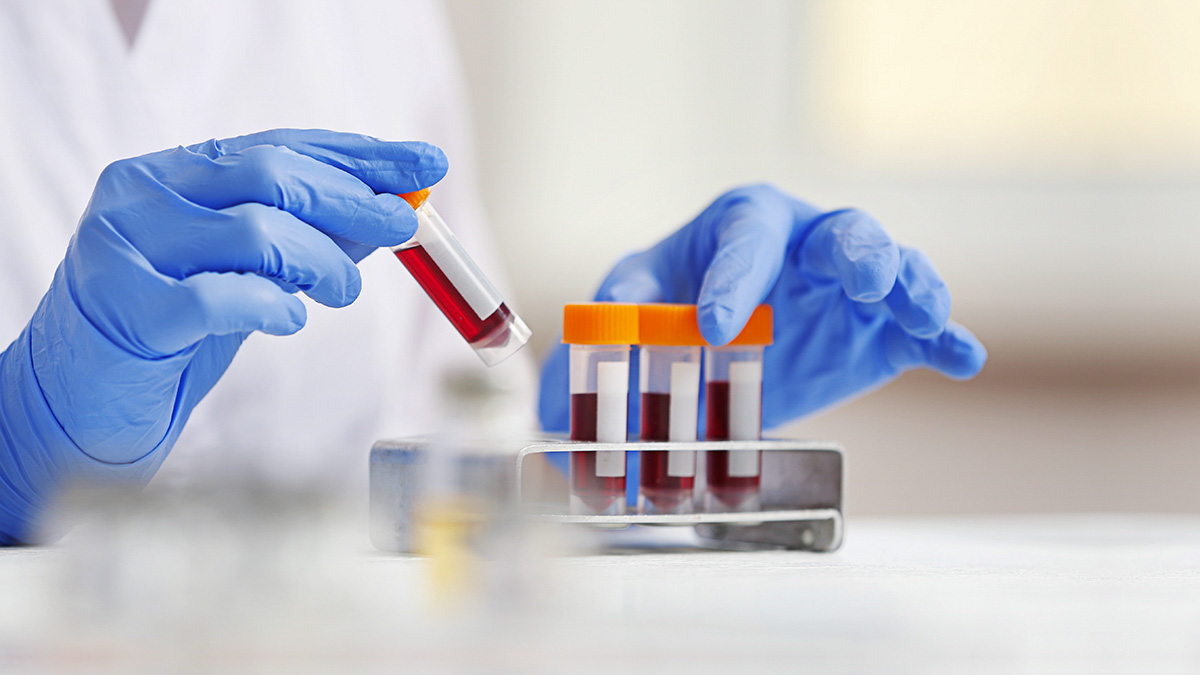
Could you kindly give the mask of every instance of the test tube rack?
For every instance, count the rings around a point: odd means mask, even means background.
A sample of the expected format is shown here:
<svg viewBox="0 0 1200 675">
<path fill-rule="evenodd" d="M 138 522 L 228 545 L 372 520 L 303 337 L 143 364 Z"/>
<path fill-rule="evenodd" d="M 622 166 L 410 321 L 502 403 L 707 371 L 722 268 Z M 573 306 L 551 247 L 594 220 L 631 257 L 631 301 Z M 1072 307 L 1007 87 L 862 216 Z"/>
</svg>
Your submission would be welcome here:
<svg viewBox="0 0 1200 675">
<path fill-rule="evenodd" d="M 471 462 L 486 475 L 489 491 L 499 486 L 517 508 L 521 517 L 554 524 L 615 528 L 633 525 L 692 526 L 700 537 L 716 546 L 764 547 L 825 552 L 839 548 L 844 534 L 842 505 L 844 462 L 843 450 L 836 442 L 777 439 L 754 441 L 632 442 L 616 444 L 574 442 L 552 439 L 513 443 L 497 451 L 495 444 L 476 455 L 469 453 L 460 455 L 461 460 Z M 572 515 L 565 488 L 560 501 L 527 484 L 531 462 L 545 462 L 544 453 L 590 451 L 644 451 L 682 450 L 698 452 L 696 495 L 703 492 L 705 451 L 762 451 L 761 510 L 743 512 L 697 512 L 681 514 Z M 378 549 L 412 554 L 416 511 L 421 496 L 423 468 L 436 441 L 426 438 L 379 440 L 369 452 L 371 539 Z"/>
</svg>

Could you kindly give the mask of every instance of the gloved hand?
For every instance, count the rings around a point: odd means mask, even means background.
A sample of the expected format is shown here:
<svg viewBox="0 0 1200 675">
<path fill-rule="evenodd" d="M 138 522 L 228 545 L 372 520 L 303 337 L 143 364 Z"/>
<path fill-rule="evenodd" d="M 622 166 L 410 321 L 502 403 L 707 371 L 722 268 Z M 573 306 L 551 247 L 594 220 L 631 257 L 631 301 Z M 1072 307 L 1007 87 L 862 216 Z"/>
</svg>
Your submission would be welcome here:
<svg viewBox="0 0 1200 675">
<path fill-rule="evenodd" d="M 356 263 L 378 246 L 401 244 L 416 231 L 415 211 L 395 193 L 414 191 L 437 182 L 446 173 L 446 159 L 438 148 L 422 143 L 390 143 L 363 136 L 322 131 L 276 130 L 118 161 L 104 170 L 50 287 L 23 333 L 0 357 L 0 543 L 28 542 L 33 522 L 57 491 L 70 482 L 104 480 L 136 485 L 147 481 L 165 458 L 195 406 L 223 374 L 244 339 L 254 330 L 276 335 L 294 334 L 306 323 L 305 307 L 292 293 L 302 291 L 321 304 L 338 307 L 354 302 L 362 286 Z"/>
<path fill-rule="evenodd" d="M 823 213 L 767 184 L 734 189 L 718 198 L 693 221 L 647 251 L 629 256 L 617 264 L 596 293 L 597 301 L 697 303 L 701 333 L 710 344 L 724 345 L 741 331 L 755 306 L 765 301 L 774 307 L 775 343 L 764 351 L 763 427 L 774 427 L 882 385 L 906 370 L 926 366 L 955 379 L 967 379 L 979 372 L 988 356 L 982 344 L 964 327 L 949 320 L 951 296 L 927 257 L 918 250 L 898 246 L 872 217 L 853 209 Z M 567 347 L 557 346 L 542 370 L 539 415 L 545 429 L 560 432 L 569 426 Z M 638 420 L 636 396 L 631 398 L 631 432 Z M 636 485 L 632 461 L 628 484 Z"/>
</svg>

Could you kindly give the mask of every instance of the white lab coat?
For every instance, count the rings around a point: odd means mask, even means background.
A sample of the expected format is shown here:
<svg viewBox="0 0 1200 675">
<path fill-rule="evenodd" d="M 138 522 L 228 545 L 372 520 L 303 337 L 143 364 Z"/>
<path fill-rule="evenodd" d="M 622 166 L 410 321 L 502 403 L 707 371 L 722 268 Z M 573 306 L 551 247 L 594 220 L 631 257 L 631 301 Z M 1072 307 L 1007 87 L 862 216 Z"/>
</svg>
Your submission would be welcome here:
<svg viewBox="0 0 1200 675">
<path fill-rule="evenodd" d="M 444 147 L 452 163 L 450 172 L 433 200 L 480 265 L 504 289 L 497 260 L 486 232 L 473 174 L 464 89 L 445 15 L 434 1 L 171 0 L 151 3 L 132 50 L 125 42 L 108 0 L 0 0 L 0 345 L 7 345 L 20 332 L 46 289 L 102 167 L 114 160 L 174 146 L 278 127 L 323 128 L 358 132 L 392 140 L 422 139 Z M 332 310 L 308 301 L 308 324 L 299 334 L 285 338 L 251 335 L 222 380 L 199 406 L 157 480 L 177 481 L 224 472 L 252 472 L 272 480 L 366 486 L 366 453 L 375 438 L 437 431 L 439 415 L 435 394 L 440 372 L 482 366 L 396 259 L 380 250 L 361 263 L 364 287 L 360 300 L 346 309 Z M 527 354 L 499 367 L 521 392 L 518 404 L 533 426 L 533 366 Z"/>
</svg>

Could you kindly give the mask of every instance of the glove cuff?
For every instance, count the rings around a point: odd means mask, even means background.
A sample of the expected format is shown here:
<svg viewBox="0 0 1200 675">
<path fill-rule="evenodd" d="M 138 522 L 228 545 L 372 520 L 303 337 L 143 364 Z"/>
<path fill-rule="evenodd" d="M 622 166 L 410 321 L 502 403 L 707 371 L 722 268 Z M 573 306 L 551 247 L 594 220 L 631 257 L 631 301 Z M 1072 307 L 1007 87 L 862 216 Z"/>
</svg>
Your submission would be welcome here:
<svg viewBox="0 0 1200 675">
<path fill-rule="evenodd" d="M 176 422 L 177 399 L 181 378 L 194 349 L 157 360 L 140 358 L 114 344 L 83 315 L 72 298 L 61 266 L 48 293 L 43 299 L 29 325 L 29 349 L 33 373 L 51 414 L 78 450 L 91 459 L 108 464 L 131 464 L 142 460 L 157 452 L 165 455 L 182 426 L 182 421 Z"/>
</svg>

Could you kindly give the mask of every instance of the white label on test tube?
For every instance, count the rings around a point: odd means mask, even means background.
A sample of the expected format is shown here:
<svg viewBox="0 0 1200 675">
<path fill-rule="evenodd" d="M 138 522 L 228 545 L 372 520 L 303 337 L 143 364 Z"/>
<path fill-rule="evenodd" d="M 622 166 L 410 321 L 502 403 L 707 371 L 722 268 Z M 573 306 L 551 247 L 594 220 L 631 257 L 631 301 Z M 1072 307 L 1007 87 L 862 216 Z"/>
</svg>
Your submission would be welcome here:
<svg viewBox="0 0 1200 675">
<path fill-rule="evenodd" d="M 624 443 L 627 439 L 628 379 L 628 361 L 602 361 L 597 364 L 597 400 L 596 441 L 602 443 Z M 625 451 L 598 451 L 596 455 L 596 477 L 620 477 L 625 475 Z"/>
<path fill-rule="evenodd" d="M 760 440 L 761 433 L 762 362 L 757 361 L 741 361 L 729 363 L 729 435 L 731 440 Z M 751 477 L 759 475 L 759 452 L 733 451 L 729 455 L 729 475 L 736 477 Z"/>
<path fill-rule="evenodd" d="M 671 364 L 671 372 L 668 427 L 668 440 L 672 442 L 691 442 L 697 439 L 697 425 L 700 364 L 691 362 L 676 362 Z M 667 475 L 674 477 L 690 477 L 695 475 L 695 451 L 668 451 Z"/>
<path fill-rule="evenodd" d="M 445 226 L 439 228 L 431 222 L 434 217 L 425 211 L 433 209 L 428 203 L 416 210 L 418 218 L 418 229 L 414 237 L 480 319 L 486 319 L 499 308 L 502 301 L 498 292 Z"/>
</svg>

